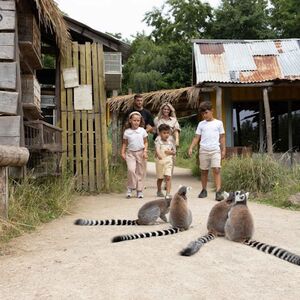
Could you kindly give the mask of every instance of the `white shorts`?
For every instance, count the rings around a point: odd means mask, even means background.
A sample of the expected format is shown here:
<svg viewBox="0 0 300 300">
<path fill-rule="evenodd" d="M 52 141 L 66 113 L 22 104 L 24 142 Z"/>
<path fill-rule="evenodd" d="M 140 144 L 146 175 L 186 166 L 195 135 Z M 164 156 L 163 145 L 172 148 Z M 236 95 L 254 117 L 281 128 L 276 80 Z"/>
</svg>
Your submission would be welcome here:
<svg viewBox="0 0 300 300">
<path fill-rule="evenodd" d="M 211 151 L 203 150 L 200 149 L 199 157 L 200 165 L 200 169 L 203 170 L 208 170 L 211 168 L 221 168 L 221 154 L 220 150 L 215 150 Z"/>
<path fill-rule="evenodd" d="M 155 162 L 156 166 L 156 173 L 157 179 L 163 179 L 165 175 L 166 176 L 172 176 L 173 164 L 173 157 L 172 159 L 164 160 L 165 159 L 159 160 L 157 158 Z"/>
</svg>

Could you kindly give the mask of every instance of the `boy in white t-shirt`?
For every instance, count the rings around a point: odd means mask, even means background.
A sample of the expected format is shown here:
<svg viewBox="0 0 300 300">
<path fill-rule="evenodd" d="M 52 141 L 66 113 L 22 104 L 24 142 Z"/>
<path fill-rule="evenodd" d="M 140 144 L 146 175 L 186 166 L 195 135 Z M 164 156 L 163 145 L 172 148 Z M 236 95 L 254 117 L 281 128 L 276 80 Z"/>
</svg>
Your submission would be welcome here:
<svg viewBox="0 0 300 300">
<path fill-rule="evenodd" d="M 195 136 L 190 146 L 189 151 L 189 155 L 192 156 L 192 152 L 195 145 L 200 144 L 200 149 L 199 158 L 200 162 L 201 176 L 202 190 L 198 196 L 199 198 L 203 198 L 207 197 L 207 192 L 208 172 L 211 167 L 213 171 L 216 189 L 216 193 L 215 200 L 220 201 L 224 199 L 224 198 L 221 192 L 221 175 L 220 171 L 221 167 L 221 161 L 225 156 L 226 151 L 225 142 L 225 133 L 222 121 L 213 118 L 213 111 L 211 102 L 205 101 L 200 104 L 200 111 L 202 115 L 204 120 L 199 123 L 196 132 Z"/>
</svg>

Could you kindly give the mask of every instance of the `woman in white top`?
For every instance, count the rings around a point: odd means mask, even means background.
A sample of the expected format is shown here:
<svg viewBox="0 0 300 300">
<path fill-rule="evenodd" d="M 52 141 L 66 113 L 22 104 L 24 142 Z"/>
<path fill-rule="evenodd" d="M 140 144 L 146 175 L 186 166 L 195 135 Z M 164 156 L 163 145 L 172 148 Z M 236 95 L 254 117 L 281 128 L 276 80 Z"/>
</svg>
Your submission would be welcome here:
<svg viewBox="0 0 300 300">
<path fill-rule="evenodd" d="M 137 198 L 143 198 L 145 164 L 148 157 L 147 154 L 148 144 L 147 133 L 143 126 L 143 119 L 140 113 L 136 111 L 129 114 L 127 125 L 125 125 L 126 129 L 123 135 L 123 139 L 121 153 L 122 158 L 126 161 L 127 165 L 128 173 L 127 198 L 131 198 L 131 194 L 133 190 L 137 190 Z"/>
<path fill-rule="evenodd" d="M 181 129 L 180 128 L 176 115 L 174 107 L 169 103 L 163 103 L 160 108 L 157 116 L 154 120 L 155 127 L 157 132 L 157 128 L 162 124 L 166 124 L 170 126 L 171 130 L 171 134 L 173 137 L 175 141 L 175 145 L 179 147 L 179 133 Z"/>
</svg>

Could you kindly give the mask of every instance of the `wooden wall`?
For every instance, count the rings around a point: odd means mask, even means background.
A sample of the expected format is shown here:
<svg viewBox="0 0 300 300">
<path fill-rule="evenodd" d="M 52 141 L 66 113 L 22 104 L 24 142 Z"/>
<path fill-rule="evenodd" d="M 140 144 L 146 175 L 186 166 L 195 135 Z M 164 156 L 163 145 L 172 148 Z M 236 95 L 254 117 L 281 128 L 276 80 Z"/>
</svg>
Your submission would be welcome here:
<svg viewBox="0 0 300 300">
<path fill-rule="evenodd" d="M 66 57 L 62 59 L 61 66 L 62 73 L 67 68 L 75 67 L 79 81 L 79 86 L 88 85 L 92 87 L 92 109 L 85 109 L 75 110 L 74 106 L 75 96 L 74 90 L 79 87 L 64 88 L 63 75 L 61 77 L 61 128 L 63 129 L 62 136 L 62 163 L 64 169 L 69 169 L 77 178 L 76 185 L 78 190 L 83 190 L 93 192 L 103 190 L 108 190 L 109 184 L 108 156 L 107 151 L 106 102 L 106 96 L 104 84 L 103 51 L 103 46 L 95 43 L 78 44 L 74 42 L 68 45 L 68 49 Z"/>
</svg>

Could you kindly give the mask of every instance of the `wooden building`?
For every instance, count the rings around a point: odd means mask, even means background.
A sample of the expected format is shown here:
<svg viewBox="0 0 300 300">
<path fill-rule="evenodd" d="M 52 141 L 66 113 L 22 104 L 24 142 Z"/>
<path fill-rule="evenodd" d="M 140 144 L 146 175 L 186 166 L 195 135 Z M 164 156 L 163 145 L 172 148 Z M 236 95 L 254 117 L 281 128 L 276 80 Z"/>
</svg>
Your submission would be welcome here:
<svg viewBox="0 0 300 300">
<path fill-rule="evenodd" d="M 122 62 L 127 58 L 129 51 L 128 45 L 111 36 L 95 30 L 68 17 L 64 17 L 53 0 L 0 0 L 0 145 L 26 146 L 30 151 L 30 159 L 26 169 L 34 169 L 36 175 L 58 174 L 62 167 L 71 171 L 77 176 L 77 188 L 89 191 L 97 191 L 108 189 L 109 175 L 108 169 L 106 103 L 106 93 L 121 86 Z"/>
</svg>

